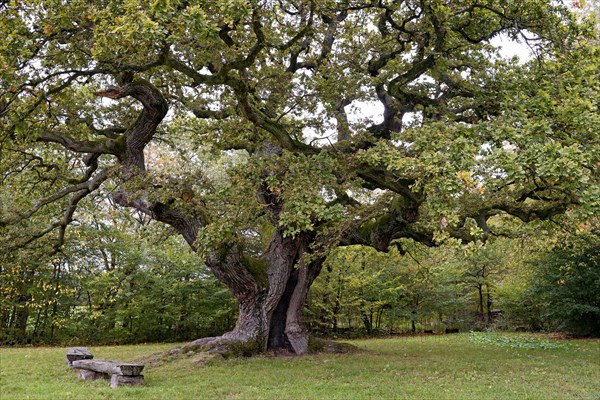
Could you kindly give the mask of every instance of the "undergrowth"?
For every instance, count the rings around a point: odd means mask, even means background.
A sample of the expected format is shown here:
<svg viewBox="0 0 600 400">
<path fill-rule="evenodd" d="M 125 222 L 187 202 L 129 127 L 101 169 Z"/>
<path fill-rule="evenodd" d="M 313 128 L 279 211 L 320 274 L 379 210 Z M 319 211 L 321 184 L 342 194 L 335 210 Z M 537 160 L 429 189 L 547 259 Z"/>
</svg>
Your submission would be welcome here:
<svg viewBox="0 0 600 400">
<path fill-rule="evenodd" d="M 469 341 L 476 344 L 491 345 L 502 347 L 517 349 L 542 349 L 546 350 L 557 349 L 578 349 L 578 344 L 571 342 L 559 342 L 559 341 L 527 336 L 522 336 L 508 335 L 496 333 L 470 332 L 468 335 Z"/>
</svg>

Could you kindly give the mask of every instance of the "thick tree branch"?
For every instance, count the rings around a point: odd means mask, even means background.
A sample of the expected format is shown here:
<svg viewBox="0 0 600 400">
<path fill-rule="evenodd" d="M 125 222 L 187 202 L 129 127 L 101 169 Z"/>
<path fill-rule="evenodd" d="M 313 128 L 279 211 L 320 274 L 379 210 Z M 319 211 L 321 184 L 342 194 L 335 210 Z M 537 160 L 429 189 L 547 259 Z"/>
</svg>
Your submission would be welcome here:
<svg viewBox="0 0 600 400">
<path fill-rule="evenodd" d="M 42 133 L 38 139 L 41 142 L 56 143 L 61 145 L 67 149 L 79 153 L 111 154 L 118 157 L 122 156 L 121 151 L 120 139 L 110 139 L 94 141 L 86 140 L 78 140 L 73 138 L 66 134 L 55 132 L 47 131 Z"/>
<path fill-rule="evenodd" d="M 127 96 L 131 96 L 142 103 L 144 107 L 136 121 L 126 131 L 123 135 L 125 143 L 125 154 L 119 154 L 121 162 L 128 168 L 134 167 L 140 170 L 145 170 L 145 164 L 143 151 L 145 147 L 152 139 L 158 126 L 166 115 L 168 110 L 167 102 L 159 90 L 148 82 L 140 79 L 137 79 L 132 82 L 124 86 L 116 88 L 109 88 L 95 93 L 96 96 L 105 97 L 113 99 L 119 99 Z"/>
<path fill-rule="evenodd" d="M 202 119 L 213 119 L 220 120 L 228 118 L 233 115 L 232 110 L 228 109 L 216 110 L 212 110 L 201 108 L 194 107 L 191 110 L 196 117 Z"/>
</svg>

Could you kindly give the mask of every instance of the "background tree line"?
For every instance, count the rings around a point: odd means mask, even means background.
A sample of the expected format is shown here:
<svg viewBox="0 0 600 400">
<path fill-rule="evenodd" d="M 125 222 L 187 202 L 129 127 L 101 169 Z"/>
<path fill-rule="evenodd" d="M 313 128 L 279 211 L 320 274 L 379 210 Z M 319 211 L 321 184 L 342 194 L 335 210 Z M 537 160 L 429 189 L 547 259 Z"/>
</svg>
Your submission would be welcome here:
<svg viewBox="0 0 600 400">
<path fill-rule="evenodd" d="M 578 225 L 576 232 L 565 234 L 546 223 L 535 230 L 530 229 L 517 238 L 501 238 L 483 245 L 450 243 L 438 248 L 429 248 L 414 242 L 403 242 L 404 255 L 395 248 L 386 253 L 362 246 L 341 247 L 328 257 L 324 270 L 311 289 L 306 309 L 308 326 L 315 335 L 349 336 L 477 330 L 560 331 L 581 336 L 600 336 L 600 238 L 596 225 Z M 133 215 L 106 206 L 104 215 L 89 215 L 69 237 L 64 255 L 47 258 L 43 254 L 25 253 L 20 262 L 3 255 L 1 271 L 0 334 L 1 344 L 50 343 L 128 343 L 190 340 L 196 337 L 222 334 L 233 327 L 236 319 L 236 304 L 234 299 L 172 232 Z"/>
<path fill-rule="evenodd" d="M 321 333 L 344 335 L 433 332 L 483 330 L 560 331 L 575 335 L 600 336 L 600 263 L 598 258 L 600 236 L 588 226 L 581 226 L 576 234 L 562 234 L 548 224 L 517 238 L 505 238 L 483 244 L 464 246 L 451 244 L 432 249 L 413 243 L 406 254 L 402 255 L 395 250 L 385 253 L 378 253 L 369 248 L 353 247 L 340 249 L 329 258 L 322 276 L 315 284 L 309 301 L 312 328 Z"/>
<path fill-rule="evenodd" d="M 113 207 L 107 207 L 104 214 L 87 214 L 69 236 L 64 251 L 59 255 L 48 257 L 44 251 L 2 255 L 0 262 L 0 343 L 5 344 L 46 343 L 129 343 L 185 340 L 200 336 L 220 334 L 234 326 L 236 304 L 229 292 L 212 276 L 193 253 L 184 247 L 173 233 L 156 224 L 150 224 L 138 215 L 137 219 L 128 213 L 119 212 Z"/>
</svg>

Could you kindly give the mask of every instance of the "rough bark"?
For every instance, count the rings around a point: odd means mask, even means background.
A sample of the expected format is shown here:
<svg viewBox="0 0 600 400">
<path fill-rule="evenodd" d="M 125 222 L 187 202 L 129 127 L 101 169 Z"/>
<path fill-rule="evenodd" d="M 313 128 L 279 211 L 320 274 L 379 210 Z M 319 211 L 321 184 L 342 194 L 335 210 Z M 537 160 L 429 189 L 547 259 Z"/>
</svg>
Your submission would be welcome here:
<svg viewBox="0 0 600 400">
<path fill-rule="evenodd" d="M 301 261 L 298 271 L 298 276 L 297 283 L 290 299 L 287 315 L 285 334 L 294 352 L 298 354 L 305 354 L 308 350 L 308 342 L 309 334 L 303 322 L 303 310 L 311 284 L 320 272 L 323 260 L 319 259 L 308 264 Z"/>
<path fill-rule="evenodd" d="M 299 238 L 293 239 L 285 236 L 279 228 L 275 233 L 269 247 L 265 258 L 268 264 L 268 276 L 269 288 L 265 306 L 265 328 L 266 348 L 276 348 L 293 350 L 293 347 L 286 336 L 285 331 L 287 324 L 287 312 L 296 287 L 298 283 L 298 271 L 294 269 L 294 265 L 301 256 L 301 248 L 302 244 Z"/>
<path fill-rule="evenodd" d="M 263 258 L 267 262 L 268 282 L 262 285 L 248 270 L 242 258 L 242 251 L 234 246 L 226 249 L 226 255 L 209 257 L 207 264 L 217 278 L 227 285 L 239 303 L 239 313 L 236 327 L 231 331 L 219 337 L 201 338 L 173 351 L 172 354 L 194 352 L 199 350 L 227 353 L 233 343 L 256 343 L 255 348 L 262 350 L 282 350 L 297 354 L 305 354 L 308 350 L 308 332 L 303 324 L 303 309 L 310 286 L 320 271 L 323 259 L 315 259 L 308 263 L 302 257 L 307 248 L 305 238 L 300 236 L 293 238 L 284 236 L 282 231 L 278 230 L 273 236 L 269 248 Z"/>
<path fill-rule="evenodd" d="M 235 282 L 229 281 L 228 286 L 240 303 L 240 312 L 236 327 L 232 332 L 225 334 L 223 338 L 243 341 L 248 340 L 254 340 L 262 342 L 261 346 L 267 350 L 284 350 L 299 354 L 305 354 L 308 350 L 308 333 L 303 324 L 302 317 L 303 309 L 308 291 L 310 286 L 320 271 L 322 260 L 318 260 L 308 264 L 304 262 L 303 256 L 306 246 L 302 237 L 284 237 L 282 230 L 277 230 L 264 257 L 267 262 L 268 280 L 268 288 L 260 288 L 254 279 L 254 285 L 245 288 L 241 280 Z M 234 268 L 239 273 L 244 268 Z"/>
<path fill-rule="evenodd" d="M 477 286 L 478 296 L 478 308 L 480 320 L 483 322 L 485 321 L 484 307 L 483 290 L 483 285 L 479 285 Z"/>
</svg>

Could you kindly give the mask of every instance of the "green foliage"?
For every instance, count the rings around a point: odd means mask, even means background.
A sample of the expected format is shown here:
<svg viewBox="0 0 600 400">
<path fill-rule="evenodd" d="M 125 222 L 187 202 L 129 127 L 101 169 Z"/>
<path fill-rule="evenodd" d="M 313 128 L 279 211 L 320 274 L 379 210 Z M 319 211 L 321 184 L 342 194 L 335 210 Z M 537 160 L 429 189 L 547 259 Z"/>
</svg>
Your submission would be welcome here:
<svg viewBox="0 0 600 400">
<path fill-rule="evenodd" d="M 120 239 L 107 244 L 100 242 L 90 243 L 99 239 L 96 233 L 90 233 L 82 259 L 75 255 L 71 262 L 77 263 L 81 272 L 78 291 L 83 299 L 81 305 L 74 310 L 78 314 L 72 319 L 77 322 L 73 331 L 66 330 L 64 338 L 88 335 L 84 340 L 94 342 L 137 342 L 192 339 L 204 335 L 217 335 L 231 328 L 235 305 L 227 290 L 216 281 L 198 261 L 197 257 L 172 236 L 147 242 L 137 237 L 130 238 L 122 234 Z M 93 264 L 102 251 L 107 251 L 115 267 L 94 268 Z M 113 239 L 116 232 L 106 232 Z"/>
<path fill-rule="evenodd" d="M 4 263 L 1 276 L 3 295 L 0 305 L 3 326 L 1 330 L 4 344 L 33 342 L 38 343 L 134 343 L 193 339 L 203 335 L 218 335 L 231 328 L 235 312 L 235 303 L 227 290 L 198 262 L 198 258 L 170 233 L 155 229 L 155 225 L 136 226 L 134 220 L 126 214 L 111 214 L 115 209 L 108 209 L 109 213 L 99 220 L 97 214 L 71 232 L 62 254 L 50 260 L 41 259 L 25 266 L 14 262 Z M 26 312 L 29 316 L 27 324 L 19 329 L 14 325 L 18 319 L 19 312 Z M 142 230 L 146 236 L 141 238 Z"/>
<path fill-rule="evenodd" d="M 409 253 L 402 256 L 393 250 L 388 253 L 379 253 L 367 248 L 353 247 L 339 249 L 328 257 L 325 270 L 313 286 L 308 307 L 310 324 L 315 332 L 351 336 L 363 333 L 373 334 L 378 332 L 431 330 L 441 334 L 447 328 L 490 330 L 564 331 L 575 335 L 598 336 L 598 277 L 597 236 L 583 231 L 576 236 L 568 236 L 565 244 L 557 245 L 557 233 L 540 225 L 536 231 L 536 238 L 528 237 L 513 240 L 498 239 L 485 245 L 450 246 L 428 249 L 409 242 L 402 242 L 402 248 Z M 548 243 L 556 245 L 548 251 Z"/>
<path fill-rule="evenodd" d="M 530 283 L 530 287 L 524 295 L 532 297 L 541 309 L 543 319 L 547 321 L 549 329 L 555 329 L 581 336 L 600 336 L 600 238 L 597 234 L 583 234 L 557 246 L 551 250 L 541 254 L 533 261 L 535 270 Z"/>
<path fill-rule="evenodd" d="M 576 344 L 568 342 L 561 342 L 554 340 L 524 336 L 510 336 L 493 333 L 471 332 L 468 335 L 470 343 L 496 346 L 514 349 L 540 349 L 544 350 L 563 349 L 568 349 L 571 351 L 577 351 L 578 347 Z"/>
<path fill-rule="evenodd" d="M 456 284 L 459 274 L 449 261 L 454 249 L 446 248 L 431 250 L 406 240 L 402 245 L 410 254 L 401 255 L 394 248 L 388 253 L 377 252 L 370 248 L 357 246 L 341 248 L 331 254 L 326 263 L 326 269 L 315 283 L 311 292 L 309 311 L 314 329 L 323 332 L 339 333 L 349 329 L 358 329 L 369 334 L 394 331 L 400 329 L 412 330 L 411 322 L 420 331 L 434 327 L 438 332 L 444 332 L 445 324 L 441 320 L 450 317 L 454 325 L 458 324 L 459 313 L 468 303 L 461 297 L 462 287 Z"/>
</svg>

